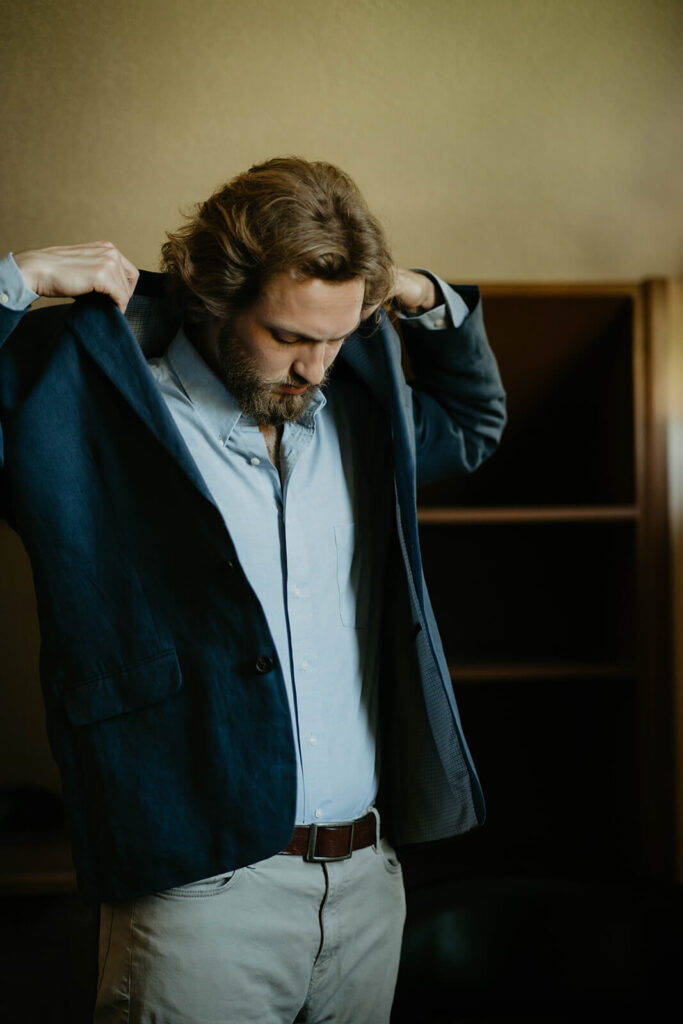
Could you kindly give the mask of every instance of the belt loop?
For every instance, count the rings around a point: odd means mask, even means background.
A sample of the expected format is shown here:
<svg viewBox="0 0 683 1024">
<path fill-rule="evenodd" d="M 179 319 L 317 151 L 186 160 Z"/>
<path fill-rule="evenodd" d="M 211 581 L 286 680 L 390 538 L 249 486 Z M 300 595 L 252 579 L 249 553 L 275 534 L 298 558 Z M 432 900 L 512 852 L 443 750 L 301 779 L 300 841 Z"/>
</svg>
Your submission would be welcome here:
<svg viewBox="0 0 683 1024">
<path fill-rule="evenodd" d="M 381 831 L 380 816 L 378 810 L 373 805 L 370 809 L 370 812 L 374 815 L 376 822 L 376 834 L 374 847 L 376 852 L 380 849 L 380 841 Z"/>
</svg>

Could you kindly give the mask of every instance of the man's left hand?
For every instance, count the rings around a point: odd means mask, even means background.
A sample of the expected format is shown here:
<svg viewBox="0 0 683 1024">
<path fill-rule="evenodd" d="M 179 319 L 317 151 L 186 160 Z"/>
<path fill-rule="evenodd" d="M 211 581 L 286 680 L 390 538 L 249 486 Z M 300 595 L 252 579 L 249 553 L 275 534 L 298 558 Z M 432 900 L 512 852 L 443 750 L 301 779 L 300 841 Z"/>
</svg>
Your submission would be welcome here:
<svg viewBox="0 0 683 1024">
<path fill-rule="evenodd" d="M 431 279 L 422 273 L 402 268 L 394 267 L 394 283 L 388 304 L 405 315 L 418 315 L 431 309 L 443 301 L 440 291 Z"/>
</svg>

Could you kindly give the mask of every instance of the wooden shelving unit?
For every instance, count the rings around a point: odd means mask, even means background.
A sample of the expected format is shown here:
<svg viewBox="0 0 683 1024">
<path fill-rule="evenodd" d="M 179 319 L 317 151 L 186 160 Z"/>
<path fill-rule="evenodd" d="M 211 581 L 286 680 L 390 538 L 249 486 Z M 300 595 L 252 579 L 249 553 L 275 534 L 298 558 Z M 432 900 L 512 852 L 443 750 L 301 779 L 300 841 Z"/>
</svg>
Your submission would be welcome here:
<svg viewBox="0 0 683 1024">
<path fill-rule="evenodd" d="M 419 494 L 421 538 L 426 575 L 467 734 L 489 803 L 487 826 L 457 843 L 455 855 L 473 869 L 575 877 L 671 878 L 673 872 L 675 823 L 670 728 L 666 725 L 672 694 L 671 633 L 664 441 L 657 414 L 658 346 L 650 311 L 652 284 L 497 286 L 483 288 L 485 322 L 508 392 L 509 424 L 498 453 L 473 476 L 426 487 Z"/>
</svg>

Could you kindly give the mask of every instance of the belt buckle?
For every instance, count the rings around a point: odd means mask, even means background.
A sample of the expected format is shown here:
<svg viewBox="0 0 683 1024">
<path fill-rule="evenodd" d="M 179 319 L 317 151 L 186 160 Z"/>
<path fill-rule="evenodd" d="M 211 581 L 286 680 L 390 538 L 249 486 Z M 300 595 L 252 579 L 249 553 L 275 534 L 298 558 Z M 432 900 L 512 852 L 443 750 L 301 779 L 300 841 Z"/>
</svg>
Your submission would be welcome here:
<svg viewBox="0 0 683 1024">
<path fill-rule="evenodd" d="M 319 825 L 313 822 L 309 827 L 309 832 L 307 852 L 304 857 L 305 861 L 314 863 L 335 862 L 347 860 L 351 858 L 353 851 L 353 845 L 355 830 L 355 821 L 350 822 L 330 823 Z M 318 855 L 316 853 L 317 836 L 319 828 L 342 828 L 342 827 L 350 830 L 348 851 L 340 856 L 333 857 Z"/>
</svg>

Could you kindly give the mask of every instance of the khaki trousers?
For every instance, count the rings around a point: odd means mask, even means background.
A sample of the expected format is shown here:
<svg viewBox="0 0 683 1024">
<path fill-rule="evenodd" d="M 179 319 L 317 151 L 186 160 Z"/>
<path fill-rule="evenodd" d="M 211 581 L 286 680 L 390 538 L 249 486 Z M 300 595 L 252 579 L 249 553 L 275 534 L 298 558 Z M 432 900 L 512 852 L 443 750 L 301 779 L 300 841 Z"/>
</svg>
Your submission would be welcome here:
<svg viewBox="0 0 683 1024">
<path fill-rule="evenodd" d="M 401 869 L 392 847 L 383 839 L 379 845 L 355 851 L 349 860 L 319 864 L 305 862 L 301 857 L 281 855 L 223 875 L 123 903 L 104 904 L 101 909 L 98 994 L 94 1020 L 98 1024 L 318 1024 L 384 1024 L 389 1020 L 399 961 L 406 906 Z"/>
</svg>

